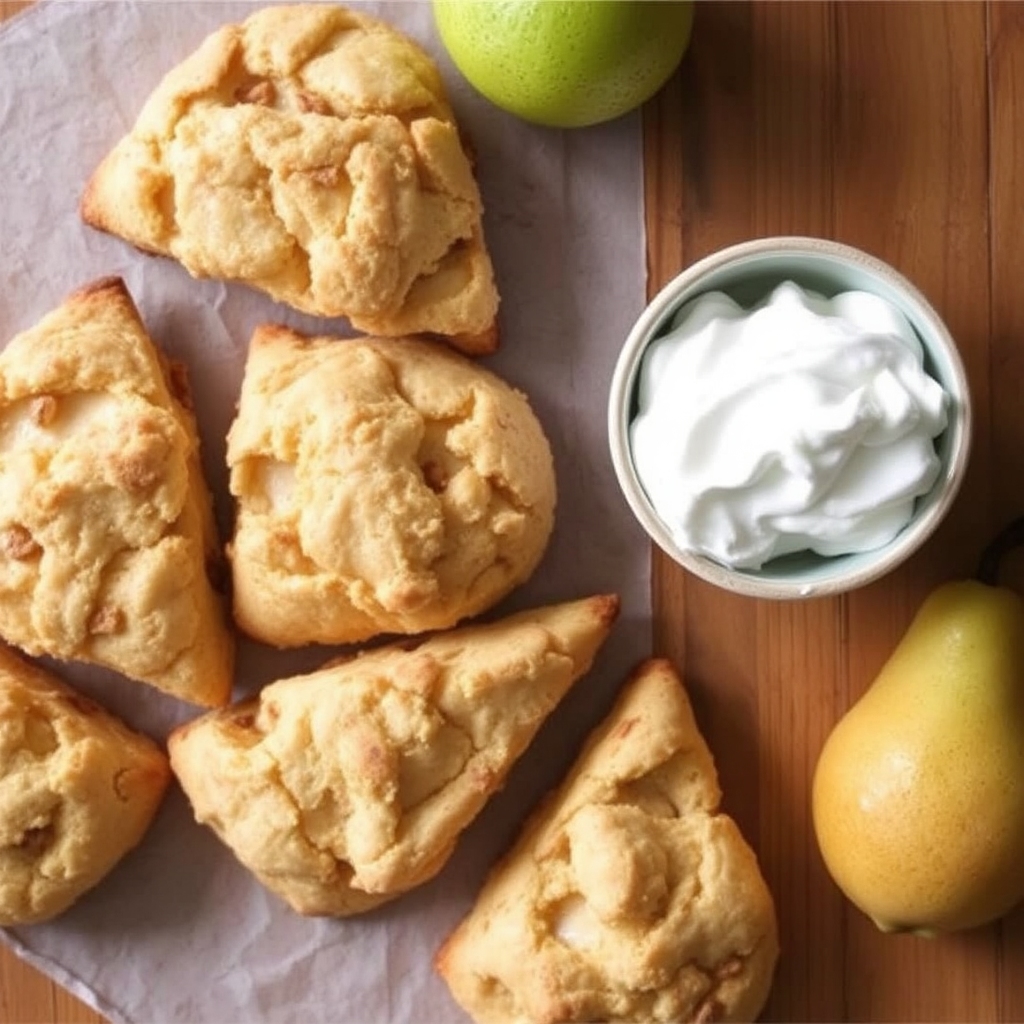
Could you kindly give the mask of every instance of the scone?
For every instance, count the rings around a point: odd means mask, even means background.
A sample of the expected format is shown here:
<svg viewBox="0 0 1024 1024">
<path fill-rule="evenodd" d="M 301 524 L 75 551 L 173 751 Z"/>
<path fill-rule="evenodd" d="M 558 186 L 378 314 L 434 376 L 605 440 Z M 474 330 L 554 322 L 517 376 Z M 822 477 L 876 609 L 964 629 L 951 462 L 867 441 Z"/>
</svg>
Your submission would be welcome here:
<svg viewBox="0 0 1024 1024">
<path fill-rule="evenodd" d="M 297 4 L 266 8 L 211 35 L 194 54 L 167 75 L 144 106 L 134 127 L 103 161 L 87 185 L 80 208 L 86 222 L 152 252 L 176 258 L 192 275 L 245 282 L 297 309 L 323 317 L 347 317 L 357 329 L 374 335 L 440 334 L 471 354 L 495 349 L 498 294 L 483 236 L 481 197 L 437 68 L 422 48 L 381 21 L 336 5 Z"/>
<path fill-rule="evenodd" d="M 550 446 L 525 397 L 483 367 L 439 344 L 407 339 L 309 339 L 282 327 L 258 327 L 250 344 L 237 414 L 228 436 L 230 488 L 237 501 L 235 531 L 228 552 L 232 570 L 235 622 L 253 638 L 279 647 L 357 642 L 381 633 L 410 634 L 449 627 L 488 608 L 529 577 L 541 559 L 553 526 L 555 479 Z"/>
<path fill-rule="evenodd" d="M 219 707 L 230 698 L 234 642 L 225 622 L 225 609 L 206 572 L 220 556 L 210 497 L 201 473 L 198 439 L 183 367 L 168 363 L 154 346 L 121 279 L 101 280 L 74 294 L 32 328 L 15 337 L 0 354 L 0 637 L 31 654 L 100 664 L 193 703 Z"/>
<path fill-rule="evenodd" d="M 595 730 L 562 786 L 538 810 L 511 851 L 492 873 L 472 910 L 438 953 L 435 964 L 457 1000 L 478 1024 L 555 1024 L 574 1021 L 639 1022 L 752 1021 L 766 1001 L 778 952 L 775 910 L 755 856 L 732 820 L 718 810 L 720 794 L 712 757 L 698 730 L 682 684 L 667 661 L 651 660 L 637 669 L 608 718 Z"/>
<path fill-rule="evenodd" d="M 211 826 L 245 866 L 298 912 L 310 915 L 352 915 L 389 900 L 432 878 L 446 862 L 462 832 L 506 778 L 508 771 L 573 682 L 588 670 L 617 613 L 618 599 L 604 595 L 519 614 L 489 625 L 475 625 L 435 636 L 415 646 L 389 645 L 331 664 L 311 674 L 282 680 L 265 687 L 257 698 L 204 716 L 177 729 L 169 739 L 171 764 L 200 822 Z"/>
<path fill-rule="evenodd" d="M 166 756 L 158 746 L 47 673 L 0 646 L 0 926 L 34 923 L 55 917 L 103 879 L 146 832 L 160 804 L 170 777 Z"/>
</svg>

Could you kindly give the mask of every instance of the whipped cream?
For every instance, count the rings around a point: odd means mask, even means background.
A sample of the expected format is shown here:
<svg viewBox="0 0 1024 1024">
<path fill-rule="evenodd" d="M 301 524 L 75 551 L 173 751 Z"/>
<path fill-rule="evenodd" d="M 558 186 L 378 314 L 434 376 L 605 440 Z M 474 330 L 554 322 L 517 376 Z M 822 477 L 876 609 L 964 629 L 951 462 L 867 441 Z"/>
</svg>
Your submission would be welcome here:
<svg viewBox="0 0 1024 1024">
<path fill-rule="evenodd" d="M 637 390 L 638 410 L 630 426 L 631 452 L 640 481 L 656 511 L 681 547 L 735 568 L 757 569 L 774 557 L 805 550 L 828 556 L 870 550 L 886 544 L 911 520 L 915 499 L 930 490 L 941 468 L 934 440 L 946 428 L 948 395 L 924 370 L 922 345 L 904 315 L 889 302 L 871 293 L 850 291 L 829 299 L 786 281 L 756 308 L 744 309 L 721 291 L 704 294 L 679 309 L 668 332 L 649 345 L 641 364 Z"/>
</svg>

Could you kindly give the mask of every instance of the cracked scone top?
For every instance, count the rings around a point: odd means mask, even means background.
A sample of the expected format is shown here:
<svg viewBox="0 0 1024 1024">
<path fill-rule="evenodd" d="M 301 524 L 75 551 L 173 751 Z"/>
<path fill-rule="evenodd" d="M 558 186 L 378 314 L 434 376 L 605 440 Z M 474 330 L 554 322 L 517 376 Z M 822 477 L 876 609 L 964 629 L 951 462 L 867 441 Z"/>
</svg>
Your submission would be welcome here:
<svg viewBox="0 0 1024 1024">
<path fill-rule="evenodd" d="M 0 927 L 37 922 L 55 917 L 103 879 L 146 832 L 160 804 L 171 775 L 166 757 L 157 745 L 47 673 L 0 646 Z"/>
<path fill-rule="evenodd" d="M 448 627 L 491 606 L 532 573 L 545 550 L 553 524 L 556 479 L 549 444 L 525 397 L 482 366 L 438 344 L 419 340 L 306 338 L 280 326 L 257 327 L 249 348 L 237 415 L 227 437 L 231 492 L 237 499 L 235 530 L 230 547 L 236 624 L 256 639 L 278 646 L 356 642 L 381 633 L 409 634 Z"/>
<path fill-rule="evenodd" d="M 177 729 L 169 739 L 170 761 L 199 821 L 212 827 L 246 867 L 301 914 L 348 915 L 365 911 L 432 878 L 447 861 L 460 834 L 503 783 L 507 773 L 572 683 L 589 669 L 619 610 L 616 596 L 601 595 L 521 613 L 488 625 L 470 626 L 436 635 L 416 645 L 392 644 L 328 664 L 317 672 L 272 683 L 251 700 L 206 715 Z"/>
<path fill-rule="evenodd" d="M 718 810 L 720 795 L 714 765 L 678 677 L 666 661 L 645 662 L 626 685 L 613 711 L 591 736 L 564 783 L 537 811 L 513 848 L 492 872 L 473 909 L 437 954 L 436 965 L 456 999 L 478 1024 L 558 1024 L 571 1021 L 664 1022 L 753 1021 L 766 1001 L 778 952 L 774 906 L 754 854 L 731 819 Z"/>
<path fill-rule="evenodd" d="M 0 355 L 0 637 L 33 655 L 100 664 L 193 703 L 214 706 L 228 702 L 232 682 L 233 638 L 226 625 L 224 603 L 207 578 L 207 567 L 220 557 L 211 500 L 202 475 L 198 440 L 183 367 L 168 363 L 154 346 L 122 281 L 110 277 L 78 291 L 36 325 L 13 338 Z"/>
<path fill-rule="evenodd" d="M 146 103 L 134 127 L 97 168 L 82 198 L 84 221 L 151 252 L 174 257 L 194 276 L 240 281 L 302 311 L 325 317 L 347 317 L 358 330 L 380 335 L 439 333 L 467 352 L 486 352 L 495 348 L 498 297 L 482 231 L 480 194 L 436 67 L 423 50 L 383 22 L 336 5 L 300 4 L 262 9 L 241 23 L 223 26 L 166 77 Z"/>
</svg>

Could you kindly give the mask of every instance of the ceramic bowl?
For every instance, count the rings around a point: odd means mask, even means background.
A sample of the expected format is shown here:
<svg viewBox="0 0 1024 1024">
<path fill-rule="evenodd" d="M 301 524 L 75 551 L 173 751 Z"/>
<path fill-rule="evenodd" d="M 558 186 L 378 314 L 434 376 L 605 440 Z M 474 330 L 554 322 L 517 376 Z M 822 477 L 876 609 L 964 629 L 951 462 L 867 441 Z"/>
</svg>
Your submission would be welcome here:
<svg viewBox="0 0 1024 1024">
<path fill-rule="evenodd" d="M 609 397 L 608 426 L 611 455 L 619 484 L 634 514 L 656 544 L 684 568 L 715 585 L 740 594 L 771 599 L 803 599 L 837 594 L 860 587 L 895 569 L 923 544 L 946 515 L 961 485 L 967 465 L 971 435 L 971 407 L 968 385 L 957 346 L 939 315 L 912 283 L 886 263 L 857 249 L 828 240 L 796 237 L 775 237 L 746 242 L 721 250 L 695 263 L 668 284 L 649 304 L 628 335 L 614 370 Z M 772 559 L 758 570 L 732 569 L 680 546 L 657 513 L 638 479 L 629 444 L 629 425 L 636 409 L 636 392 L 641 362 L 649 343 L 665 331 L 674 314 L 685 303 L 708 291 L 723 291 L 745 309 L 760 303 L 784 280 L 829 297 L 848 290 L 869 291 L 889 301 L 904 313 L 924 346 L 926 371 L 942 385 L 950 399 L 947 429 L 935 440 L 942 468 L 931 490 L 916 500 L 913 518 L 891 542 L 873 551 L 825 557 L 808 551 Z"/>
</svg>

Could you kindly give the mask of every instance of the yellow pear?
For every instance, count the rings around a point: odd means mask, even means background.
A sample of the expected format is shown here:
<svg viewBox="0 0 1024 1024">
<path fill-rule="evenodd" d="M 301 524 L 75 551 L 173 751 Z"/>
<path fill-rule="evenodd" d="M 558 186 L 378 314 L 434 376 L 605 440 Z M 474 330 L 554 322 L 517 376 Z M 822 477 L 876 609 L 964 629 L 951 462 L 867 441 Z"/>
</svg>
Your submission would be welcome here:
<svg viewBox="0 0 1024 1024">
<path fill-rule="evenodd" d="M 838 723 L 822 748 L 813 783 L 812 808 L 817 839 L 827 868 L 845 895 L 883 930 L 929 933 L 975 927 L 1001 916 L 1024 897 L 1024 599 L 991 579 L 954 581 L 932 591 L 873 684 Z M 983 578 L 992 577 L 991 565 L 1012 536 L 1021 539 L 1023 521 L 1017 521 L 989 552 Z"/>
</svg>

